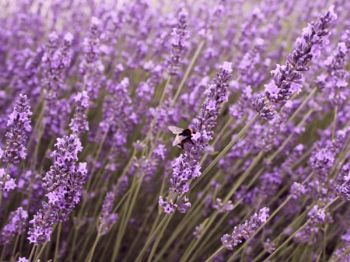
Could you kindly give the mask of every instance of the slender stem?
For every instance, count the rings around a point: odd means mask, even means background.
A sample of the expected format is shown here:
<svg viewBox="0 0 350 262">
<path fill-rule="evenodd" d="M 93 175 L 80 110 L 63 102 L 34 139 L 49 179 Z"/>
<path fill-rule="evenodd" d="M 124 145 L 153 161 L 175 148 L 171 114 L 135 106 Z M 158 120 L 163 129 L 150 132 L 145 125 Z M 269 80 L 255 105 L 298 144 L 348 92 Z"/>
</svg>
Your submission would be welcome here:
<svg viewBox="0 0 350 262">
<path fill-rule="evenodd" d="M 289 119 L 288 121 L 290 121 L 294 119 L 300 112 L 308 102 L 312 96 L 316 93 L 317 89 L 317 87 L 313 89 L 302 103 L 292 115 Z"/>
<path fill-rule="evenodd" d="M 28 260 L 31 261 L 34 255 L 35 251 L 35 250 L 37 247 L 37 245 L 33 245 L 32 249 L 31 250 L 30 255 Z"/>
<path fill-rule="evenodd" d="M 213 237 L 213 236 L 218 229 L 223 227 L 222 226 L 224 221 L 227 217 L 229 214 L 230 213 L 225 213 L 216 224 L 205 237 L 201 242 L 199 246 L 197 247 L 195 252 L 193 254 L 190 259 L 190 262 L 194 262 L 200 253 L 202 250 L 202 252 L 208 250 L 209 247 L 213 245 L 210 241 L 217 240 L 217 239 Z M 236 203 L 236 205 L 232 211 L 236 209 L 235 208 L 238 206 Z"/>
<path fill-rule="evenodd" d="M 6 252 L 7 246 L 8 245 L 3 245 L 3 247 L 1 253 L 0 259 L 2 259 L 0 261 L 4 261 L 4 257 Z"/>
<path fill-rule="evenodd" d="M 335 106 L 334 111 L 334 116 L 332 129 L 332 133 L 331 138 L 333 142 L 335 138 L 336 129 L 337 125 L 337 116 L 338 106 Z"/>
<path fill-rule="evenodd" d="M 60 238 L 62 227 L 62 223 L 60 222 L 58 226 L 57 234 L 56 239 L 55 254 L 54 258 L 54 262 L 57 262 L 59 258 L 59 246 Z"/>
<path fill-rule="evenodd" d="M 297 230 L 284 241 L 278 248 L 265 259 L 265 261 L 268 261 L 278 253 L 283 247 L 287 245 L 290 240 L 299 232 L 302 230 L 308 225 L 309 221 L 307 221 Z M 334 199 L 323 208 L 326 209 L 334 203 L 340 198 L 338 197 L 337 197 Z"/>
<path fill-rule="evenodd" d="M 129 248 L 128 252 L 125 257 L 124 256 L 125 261 L 129 261 L 131 255 L 134 253 L 135 247 L 138 242 L 139 239 L 140 241 L 140 237 L 144 231 L 147 226 L 147 223 L 149 219 L 154 212 L 154 210 L 157 206 L 157 205 L 156 201 L 155 204 L 154 203 L 153 208 L 151 208 L 145 218 L 141 227 L 133 241 Z M 151 232 L 153 231 L 152 229 Z"/>
<path fill-rule="evenodd" d="M 224 202 L 227 202 L 233 195 L 239 187 L 244 181 L 257 164 L 259 163 L 262 158 L 264 154 L 264 153 L 262 150 L 253 160 L 249 167 L 246 170 L 239 178 L 235 183 L 231 190 L 229 192 L 224 199 Z"/>
<path fill-rule="evenodd" d="M 229 127 L 233 120 L 231 117 L 230 117 L 223 127 L 222 127 L 220 131 L 216 137 L 211 145 L 214 148 L 216 144 L 223 135 L 228 127 Z M 200 162 L 201 167 L 204 163 L 209 154 L 207 151 L 204 156 L 202 158 Z"/>
<path fill-rule="evenodd" d="M 11 256 L 14 257 L 14 256 L 16 252 L 17 247 L 19 240 L 20 236 L 19 233 L 16 237 L 14 246 L 13 247 Z"/>
<path fill-rule="evenodd" d="M 166 227 L 165 225 L 161 230 L 157 237 L 157 239 L 155 241 L 151 250 L 151 252 L 147 260 L 147 262 L 152 262 L 152 259 L 156 251 L 160 241 L 162 238 L 164 234 Z"/>
<path fill-rule="evenodd" d="M 205 42 L 206 41 L 202 40 L 197 47 L 194 56 L 193 56 L 189 66 L 187 68 L 183 78 L 182 78 L 180 83 L 172 100 L 171 105 L 172 106 L 174 106 L 183 88 L 185 83 L 189 77 L 190 74 L 196 62 L 196 61 L 204 46 Z"/>
<path fill-rule="evenodd" d="M 273 159 L 274 159 L 279 155 L 280 155 L 283 150 L 288 144 L 290 142 L 294 135 L 293 131 L 284 141 L 280 147 L 275 151 L 274 152 L 267 160 L 268 163 L 271 163 Z M 302 127 L 313 112 L 313 111 L 311 108 L 304 116 L 302 120 L 301 120 L 297 126 L 297 128 L 298 128 Z"/>
<path fill-rule="evenodd" d="M 89 253 L 88 257 L 86 261 L 89 262 L 91 262 L 95 251 L 96 247 L 101 236 L 100 232 L 99 232 L 96 237 L 90 252 Z"/>
<path fill-rule="evenodd" d="M 224 249 L 224 247 L 222 246 L 216 250 L 209 258 L 205 260 L 205 262 L 209 262 L 213 261 L 214 258 L 221 253 Z"/>
<path fill-rule="evenodd" d="M 305 223 L 297 230 L 292 234 L 273 252 L 264 260 L 266 261 L 270 261 L 271 258 L 275 256 L 278 252 L 279 251 L 289 243 L 289 241 L 293 239 L 296 234 L 302 230 L 307 226 L 308 222 Z"/>
<path fill-rule="evenodd" d="M 162 104 L 164 101 L 166 95 L 166 91 L 171 81 L 171 77 L 170 75 L 167 79 L 167 80 L 163 89 L 159 103 L 159 105 L 163 105 Z"/>
<path fill-rule="evenodd" d="M 34 261 L 35 261 L 39 260 L 37 259 L 40 258 L 47 245 L 48 242 L 47 242 L 43 244 L 40 248 L 39 252 L 36 252 L 39 250 L 36 250 L 35 254 L 36 253 L 34 257 Z"/>
<path fill-rule="evenodd" d="M 170 214 L 169 216 L 165 216 L 159 224 L 157 228 L 151 233 L 147 239 L 145 244 L 139 254 L 135 261 L 136 262 L 141 262 L 144 254 L 151 243 L 156 235 L 165 225 L 165 228 L 170 221 L 172 217 Z"/>
<path fill-rule="evenodd" d="M 258 114 L 255 114 L 253 118 L 249 121 L 231 141 L 231 142 L 226 145 L 217 156 L 207 167 L 203 172 L 201 176 L 197 179 L 198 181 L 196 184 L 196 186 L 199 182 L 200 179 L 201 181 L 211 170 L 226 154 L 239 140 L 240 139 L 244 136 L 249 129 L 254 123 L 257 119 L 258 118 Z"/>
</svg>

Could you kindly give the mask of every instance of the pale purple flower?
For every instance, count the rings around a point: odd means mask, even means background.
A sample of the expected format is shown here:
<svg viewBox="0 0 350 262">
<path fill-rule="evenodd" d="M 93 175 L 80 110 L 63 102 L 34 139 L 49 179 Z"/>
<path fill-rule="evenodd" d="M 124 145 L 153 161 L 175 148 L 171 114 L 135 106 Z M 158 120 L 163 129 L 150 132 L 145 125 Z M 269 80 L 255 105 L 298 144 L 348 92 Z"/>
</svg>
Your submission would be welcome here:
<svg viewBox="0 0 350 262">
<path fill-rule="evenodd" d="M 298 199 L 303 196 L 307 193 L 307 189 L 303 184 L 296 182 L 294 182 L 291 187 L 290 192 L 291 195 L 293 199 Z"/>
<path fill-rule="evenodd" d="M 272 71 L 273 79 L 269 83 L 265 85 L 265 92 L 270 101 L 274 103 L 285 103 L 290 98 L 293 93 L 299 92 L 303 82 L 303 77 L 302 73 L 309 70 L 308 65 L 312 59 L 316 50 L 322 43 L 324 37 L 329 34 L 328 29 L 336 19 L 337 17 L 334 12 L 334 8 L 330 8 L 330 10 L 316 20 L 309 24 L 304 28 L 301 36 L 296 41 L 293 49 L 287 60 L 286 65 L 281 65 L 277 64 L 276 68 Z"/>
<path fill-rule="evenodd" d="M 22 94 L 20 94 L 16 102 L 13 110 L 8 119 L 7 126 L 8 130 L 5 135 L 5 144 L 3 149 L 1 149 L 1 153 L 0 157 L 6 162 L 13 163 L 17 163 L 20 161 L 25 159 L 27 155 L 27 147 L 28 137 L 32 129 L 31 126 L 31 122 L 30 118 L 32 114 L 27 96 Z"/>
<path fill-rule="evenodd" d="M 170 191 L 175 192 L 182 197 L 190 190 L 190 182 L 201 175 L 200 169 L 199 158 L 205 151 L 213 137 L 217 119 L 219 115 L 220 107 L 227 99 L 227 91 L 232 71 L 232 67 L 231 63 L 225 62 L 221 67 L 215 78 L 209 85 L 206 91 L 206 99 L 197 117 L 193 120 L 191 125 L 195 132 L 192 137 L 193 143 L 186 143 L 183 153 L 172 162 L 172 174 L 170 178 Z M 170 202 L 168 206 L 173 206 Z"/>
<path fill-rule="evenodd" d="M 320 230 L 319 226 L 322 226 L 326 221 L 331 219 L 329 214 L 326 212 L 325 208 L 321 208 L 317 205 L 314 205 L 308 213 L 308 222 L 306 226 L 294 236 L 295 240 L 301 243 L 313 243 L 315 242 L 318 236 Z"/>
<path fill-rule="evenodd" d="M 87 112 L 89 105 L 89 98 L 87 92 L 88 91 L 83 90 L 75 95 L 74 98 L 75 108 L 74 115 L 70 122 L 69 126 L 73 134 L 79 136 L 83 134 L 88 131 L 89 131 L 89 124 L 87 118 Z"/>
<path fill-rule="evenodd" d="M 158 202 L 160 209 L 162 209 L 165 214 L 172 214 L 176 211 L 177 205 L 172 202 L 173 201 L 164 200 L 162 196 L 159 196 L 159 200 Z"/>
<path fill-rule="evenodd" d="M 242 224 L 235 226 L 233 232 L 230 234 L 226 234 L 222 236 L 221 241 L 224 247 L 229 250 L 233 250 L 233 248 L 240 244 L 244 241 L 250 238 L 253 233 L 262 225 L 266 222 L 269 217 L 269 209 L 265 207 L 261 209 Z"/>
<path fill-rule="evenodd" d="M 113 212 L 112 213 L 113 209 L 114 203 L 116 199 L 116 192 L 112 191 L 111 191 L 107 193 L 103 202 L 100 218 L 99 217 L 100 221 L 99 230 L 103 236 L 104 235 L 107 234 L 114 224 L 117 222 L 118 218 L 118 214 Z"/>
<path fill-rule="evenodd" d="M 29 262 L 29 259 L 28 259 L 24 257 L 19 257 L 17 260 L 17 262 Z"/>
<path fill-rule="evenodd" d="M 47 202 L 43 202 L 43 207 L 39 210 L 31 221 L 30 220 L 31 225 L 28 239 L 33 243 L 43 243 L 50 240 L 50 236 L 52 231 L 52 226 L 56 223 L 66 221 L 74 208 L 80 201 L 82 194 L 83 186 L 87 178 L 87 172 L 86 163 L 78 163 L 78 153 L 83 149 L 79 140 L 75 135 L 70 135 L 62 138 L 58 138 L 55 146 L 56 150 L 52 152 L 53 163 L 44 178 L 44 187 L 46 191 Z"/>
<path fill-rule="evenodd" d="M 2 229 L 1 232 L 1 242 L 6 244 L 10 243 L 14 236 L 18 234 L 18 235 L 22 234 L 25 230 L 27 225 L 28 219 L 28 212 L 21 207 L 19 207 L 14 211 L 10 213 L 8 221 Z"/>
<path fill-rule="evenodd" d="M 2 168 L 0 168 L 0 192 L 8 192 L 16 188 L 16 183 L 15 179 L 11 178 L 9 174 L 5 172 L 7 171 L 6 170 Z"/>
<path fill-rule="evenodd" d="M 169 74 L 172 75 L 178 75 L 179 73 L 179 67 L 180 69 L 182 63 L 181 59 L 182 59 L 187 48 L 187 44 L 186 42 L 188 35 L 187 28 L 187 24 L 188 14 L 186 10 L 182 8 L 179 12 L 178 17 L 178 21 L 171 34 L 171 56 L 169 60 Z"/>
<path fill-rule="evenodd" d="M 272 120 L 274 117 L 276 113 L 276 110 L 274 109 L 272 104 L 268 101 L 267 97 L 263 94 L 257 94 L 253 97 L 252 101 L 252 105 L 255 110 L 259 113 L 260 117 L 266 120 Z"/>
<path fill-rule="evenodd" d="M 348 85 L 350 75 L 346 68 L 347 62 L 349 59 L 350 49 L 350 45 L 346 43 L 346 39 L 344 41 L 339 42 L 333 54 L 328 57 L 324 62 L 327 69 L 327 74 L 324 73 L 318 76 L 317 81 L 318 86 L 326 93 L 329 98 L 330 102 L 334 105 L 340 106 L 347 100 L 349 96 Z M 343 35 L 345 36 L 350 33 L 347 32 Z M 347 41 L 350 43 L 349 38 Z"/>
<path fill-rule="evenodd" d="M 216 198 L 216 201 L 212 204 L 213 208 L 217 210 L 219 213 L 223 213 L 230 212 L 232 209 L 233 211 L 234 205 L 232 203 L 232 201 L 230 200 L 225 203 L 220 198 Z"/>
</svg>

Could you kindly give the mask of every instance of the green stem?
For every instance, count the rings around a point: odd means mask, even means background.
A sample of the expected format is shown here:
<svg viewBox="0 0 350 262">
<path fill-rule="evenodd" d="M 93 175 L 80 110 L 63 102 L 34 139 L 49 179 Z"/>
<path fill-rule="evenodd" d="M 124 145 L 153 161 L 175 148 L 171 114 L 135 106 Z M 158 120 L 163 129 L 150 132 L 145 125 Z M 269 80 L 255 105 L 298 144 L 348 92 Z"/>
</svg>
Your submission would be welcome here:
<svg viewBox="0 0 350 262">
<path fill-rule="evenodd" d="M 264 260 L 267 261 L 268 261 L 278 253 L 282 248 L 286 246 L 289 242 L 296 234 L 302 230 L 308 225 L 309 221 L 307 221 L 297 230 L 290 236 L 272 253 Z M 334 203 L 340 198 L 338 197 L 337 197 L 334 199 L 323 208 L 326 209 Z"/>
<path fill-rule="evenodd" d="M 170 221 L 172 217 L 170 214 L 169 216 L 165 216 L 159 224 L 157 228 L 151 233 L 147 239 L 145 244 L 139 254 L 135 261 L 136 262 L 141 262 L 144 254 L 151 243 L 156 235 L 163 227 L 164 226 L 165 228 Z"/>
<path fill-rule="evenodd" d="M 295 133 L 291 133 L 284 141 L 280 147 L 276 150 L 274 152 L 267 160 L 267 164 L 268 162 L 270 164 L 277 156 L 281 154 L 281 153 L 291 140 L 293 138 L 294 134 Z M 297 128 L 299 128 L 303 126 L 309 117 L 313 112 L 313 111 L 311 108 L 304 116 L 302 120 L 301 120 L 297 126 Z"/>
<path fill-rule="evenodd" d="M 37 247 L 37 245 L 33 245 L 32 249 L 31 250 L 30 255 L 28 260 L 31 261 L 34 255 L 35 251 L 35 250 Z"/>
<path fill-rule="evenodd" d="M 183 78 L 182 78 L 180 83 L 172 100 L 171 105 L 172 106 L 174 106 L 183 88 L 185 83 L 189 77 L 190 74 L 196 62 L 196 61 L 204 46 L 205 42 L 206 41 L 202 40 L 197 47 L 194 56 L 193 56 L 189 66 L 187 68 Z"/>
<path fill-rule="evenodd" d="M 147 262 L 152 262 L 152 259 L 156 251 L 160 241 L 162 238 L 164 234 L 166 227 L 165 225 L 161 230 L 157 237 L 157 239 L 155 241 L 151 250 L 151 252 L 147 260 Z"/>
<path fill-rule="evenodd" d="M 334 116 L 332 129 L 332 133 L 331 138 L 333 142 L 334 140 L 336 131 L 337 123 L 337 116 L 338 106 L 335 106 L 334 111 Z"/>
<path fill-rule="evenodd" d="M 229 121 L 226 121 L 224 126 L 223 126 L 218 134 L 211 145 L 214 149 L 216 144 L 223 135 L 228 127 L 229 127 L 232 122 L 233 119 L 231 117 L 227 120 Z M 209 154 L 207 151 L 204 156 L 202 158 L 200 162 L 201 167 L 204 163 Z"/>
<path fill-rule="evenodd" d="M 60 222 L 58 226 L 58 229 L 56 239 L 55 254 L 54 258 L 54 262 L 57 262 L 59 258 L 59 246 L 60 238 L 62 227 L 62 223 Z"/>
<path fill-rule="evenodd" d="M 216 250 L 209 258 L 205 260 L 205 262 L 209 262 L 213 261 L 214 258 L 221 253 L 224 249 L 224 247 L 222 246 Z"/>
<path fill-rule="evenodd" d="M 297 109 L 292 115 L 289 119 L 288 121 L 290 121 L 294 119 L 300 112 L 308 102 L 312 96 L 316 93 L 317 89 L 318 88 L 314 88 L 307 97 Z"/>
<path fill-rule="evenodd" d="M 249 129 L 255 122 L 257 119 L 259 115 L 257 114 L 255 114 L 253 118 L 246 124 L 234 138 L 231 142 L 226 145 L 217 156 L 207 167 L 203 172 L 201 176 L 197 179 L 199 181 L 195 184 L 197 185 L 201 179 L 202 180 L 211 170 L 226 154 L 239 140 L 240 139 L 244 136 Z"/>
<path fill-rule="evenodd" d="M 99 231 L 96 237 L 90 252 L 89 253 L 88 257 L 86 261 L 89 262 L 91 262 L 95 251 L 96 247 L 101 236 L 100 232 Z"/>
</svg>

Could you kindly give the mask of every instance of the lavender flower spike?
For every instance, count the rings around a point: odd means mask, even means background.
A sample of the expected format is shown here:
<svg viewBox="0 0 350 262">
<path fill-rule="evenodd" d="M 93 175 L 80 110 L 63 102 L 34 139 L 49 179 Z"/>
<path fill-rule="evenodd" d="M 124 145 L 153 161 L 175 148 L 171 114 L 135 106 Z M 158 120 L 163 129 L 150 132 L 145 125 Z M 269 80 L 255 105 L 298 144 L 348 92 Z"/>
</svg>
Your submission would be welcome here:
<svg viewBox="0 0 350 262">
<path fill-rule="evenodd" d="M 21 207 L 18 208 L 18 209 L 12 212 L 11 213 L 9 217 L 9 222 L 5 225 L 1 231 L 1 242 L 4 243 L 8 244 L 13 238 L 16 234 L 22 234 L 26 228 L 28 216 L 28 212 Z"/>
<path fill-rule="evenodd" d="M 89 99 L 87 91 L 83 90 L 75 95 L 74 100 L 76 106 L 75 109 L 74 115 L 70 122 L 69 126 L 73 134 L 79 136 L 85 132 L 89 131 L 89 125 L 86 112 L 87 112 L 89 105 Z"/>
<path fill-rule="evenodd" d="M 116 197 L 116 192 L 112 191 L 111 191 L 106 194 L 106 195 L 104 200 L 100 217 L 100 223 L 99 230 L 103 236 L 104 235 L 107 234 L 113 225 L 117 222 L 118 218 L 118 214 L 116 213 L 112 213 L 113 207 Z"/>
<path fill-rule="evenodd" d="M 186 39 L 188 34 L 186 29 L 187 27 L 187 16 L 188 16 L 187 12 L 183 9 L 181 9 L 178 15 L 178 22 L 171 35 L 172 36 L 171 43 L 172 48 L 171 51 L 172 52 L 169 63 L 169 74 L 171 75 L 175 75 L 175 76 L 179 74 L 179 68 L 181 65 L 181 59 L 183 56 L 186 50 Z"/>
<path fill-rule="evenodd" d="M 215 78 L 209 86 L 206 92 L 207 96 L 198 116 L 193 121 L 191 126 L 196 132 L 193 136 L 193 144 L 189 143 L 185 144 L 184 151 L 181 155 L 174 160 L 172 164 L 172 175 L 170 179 L 170 191 L 177 193 L 182 198 L 178 199 L 180 204 L 177 206 L 169 201 L 167 205 L 161 197 L 159 200 L 160 207 L 167 213 L 172 213 L 175 206 L 180 212 L 186 212 L 190 206 L 187 197 L 183 196 L 189 191 L 191 181 L 201 175 L 199 160 L 202 155 L 205 151 L 213 137 L 217 119 L 218 118 L 221 104 L 227 100 L 227 90 L 232 71 L 232 64 L 226 61 L 221 67 Z"/>
<path fill-rule="evenodd" d="M 3 161 L 13 163 L 17 163 L 21 160 L 25 159 L 27 155 L 27 150 L 26 146 L 28 139 L 28 135 L 31 131 L 31 127 L 30 118 L 32 114 L 27 96 L 23 94 L 20 94 L 15 104 L 13 111 L 9 116 L 7 124 L 8 130 L 5 135 L 5 147 L 0 152 L 0 157 Z"/>
<path fill-rule="evenodd" d="M 43 202 L 43 208 L 38 211 L 33 220 L 29 221 L 32 225 L 29 231 L 29 238 L 30 242 L 38 244 L 49 241 L 53 225 L 59 222 L 66 221 L 74 208 L 80 201 L 83 187 L 87 177 L 87 172 L 86 163 L 78 163 L 78 154 L 82 149 L 80 140 L 74 135 L 70 135 L 62 138 L 58 138 L 55 146 L 56 150 L 52 152 L 53 164 L 45 175 L 43 185 L 46 191 L 47 202 Z"/>
<path fill-rule="evenodd" d="M 265 85 L 266 94 L 270 101 L 277 104 L 284 103 L 290 98 L 293 93 L 300 91 L 303 81 L 303 77 L 302 72 L 309 70 L 308 65 L 319 48 L 322 43 L 322 38 L 329 34 L 328 29 L 337 17 L 334 11 L 334 7 L 331 7 L 329 11 L 325 15 L 321 16 L 315 21 L 309 24 L 303 29 L 303 33 L 296 41 L 292 52 L 289 56 L 285 65 L 281 65 L 277 64 L 277 67 L 272 71 L 273 79 L 269 83 Z"/>
<path fill-rule="evenodd" d="M 245 240 L 249 239 L 256 230 L 262 225 L 266 222 L 269 217 L 269 209 L 265 207 L 261 209 L 251 217 L 242 224 L 234 227 L 232 234 L 227 234 L 223 235 L 221 239 L 222 243 L 226 249 L 231 250 Z"/>
</svg>

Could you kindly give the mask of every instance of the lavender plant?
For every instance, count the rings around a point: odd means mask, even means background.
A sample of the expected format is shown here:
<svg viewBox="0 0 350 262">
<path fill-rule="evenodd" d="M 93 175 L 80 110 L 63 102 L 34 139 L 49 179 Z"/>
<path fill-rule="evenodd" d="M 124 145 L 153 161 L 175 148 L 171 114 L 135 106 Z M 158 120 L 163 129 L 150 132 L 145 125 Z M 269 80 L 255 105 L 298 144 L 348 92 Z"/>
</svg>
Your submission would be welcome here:
<svg viewBox="0 0 350 262">
<path fill-rule="evenodd" d="M 0 6 L 0 261 L 182 261 L 349 261 L 350 137 L 350 76 L 350 2 L 342 0 L 288 1 L 273 0 L 167 1 L 132 0 L 128 1 L 79 1 L 3 0 Z"/>
</svg>

